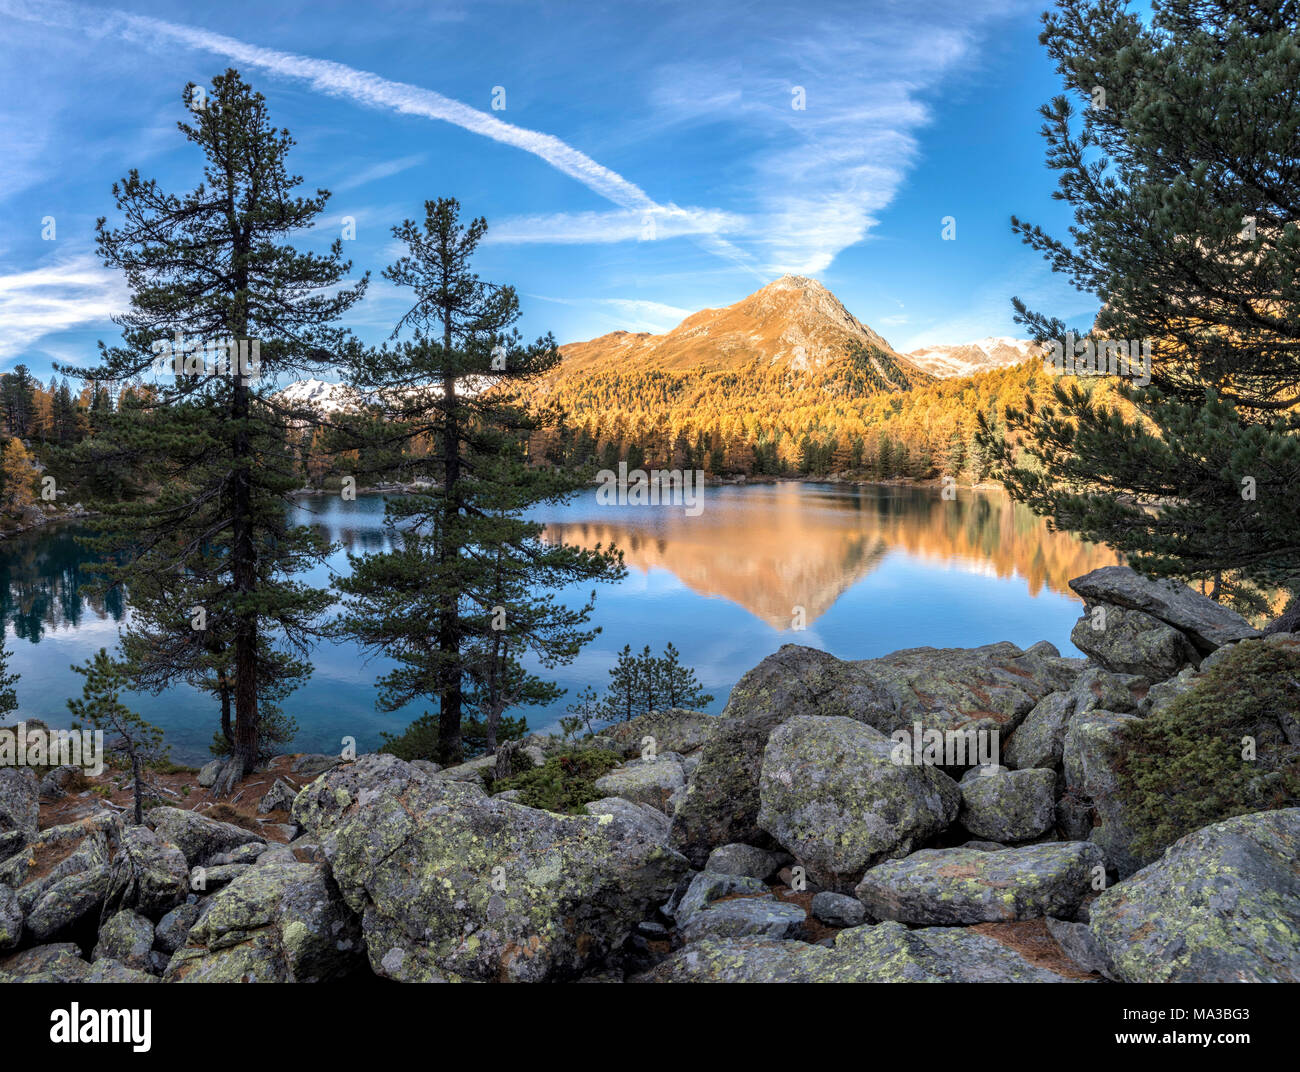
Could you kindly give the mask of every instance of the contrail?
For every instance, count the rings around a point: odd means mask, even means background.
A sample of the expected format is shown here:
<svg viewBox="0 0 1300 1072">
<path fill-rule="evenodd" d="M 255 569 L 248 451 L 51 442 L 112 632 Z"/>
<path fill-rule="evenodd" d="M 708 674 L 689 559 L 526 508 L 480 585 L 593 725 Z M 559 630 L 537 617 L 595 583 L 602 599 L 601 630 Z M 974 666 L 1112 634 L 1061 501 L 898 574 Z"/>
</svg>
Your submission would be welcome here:
<svg viewBox="0 0 1300 1072">
<path fill-rule="evenodd" d="M 224 56 L 243 66 L 260 69 L 274 75 L 303 82 L 318 92 L 372 107 L 446 122 L 534 155 L 620 207 L 649 215 L 670 216 L 683 212 L 674 205 L 660 205 L 635 184 L 552 135 L 513 125 L 434 91 L 385 78 L 335 62 L 252 45 L 221 34 L 116 10 L 105 11 L 71 3 L 43 2 L 38 5 L 0 0 L 0 11 L 22 20 L 98 34 L 115 34 L 147 44 L 178 44 Z M 698 239 L 702 247 L 765 280 L 737 247 L 712 235 Z"/>
</svg>

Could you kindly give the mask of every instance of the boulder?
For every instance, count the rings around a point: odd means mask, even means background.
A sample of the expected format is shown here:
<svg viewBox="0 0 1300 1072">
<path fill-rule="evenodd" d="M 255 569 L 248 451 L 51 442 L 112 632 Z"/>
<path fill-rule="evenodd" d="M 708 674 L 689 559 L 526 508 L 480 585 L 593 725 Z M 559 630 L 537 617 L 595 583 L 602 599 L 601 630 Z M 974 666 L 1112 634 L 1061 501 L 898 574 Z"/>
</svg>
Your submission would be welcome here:
<svg viewBox="0 0 1300 1072">
<path fill-rule="evenodd" d="M 146 826 L 128 826 L 123 829 L 118 852 L 114 860 L 113 889 L 113 902 L 120 907 L 134 908 L 149 918 L 157 918 L 184 900 L 189 890 L 189 868 L 184 855 L 176 845 L 164 840 Z"/>
<path fill-rule="evenodd" d="M 854 892 L 874 918 L 914 924 L 949 926 L 988 922 L 1025 920 L 1047 916 L 1071 918 L 1090 890 L 1103 858 L 1099 848 L 1087 842 L 1060 842 L 1005 849 L 993 852 L 960 848 L 922 850 L 902 860 L 886 862 L 868 871 Z"/>
<path fill-rule="evenodd" d="M 1047 693 L 1067 690 L 1084 667 L 1081 660 L 1064 659 L 1045 643 L 1024 651 L 1007 642 L 973 649 L 908 649 L 878 659 L 847 663 L 819 650 L 787 644 L 749 671 L 734 688 L 714 734 L 701 750 L 699 764 L 690 776 L 684 796 L 673 817 L 673 844 L 699 867 L 714 847 L 736 841 L 768 848 L 771 839 L 757 822 L 759 773 L 768 736 L 779 724 L 800 715 L 845 717 L 864 722 L 887 734 L 900 729 L 975 730 L 1009 733 Z"/>
<path fill-rule="evenodd" d="M 1070 719 L 1077 714 L 1099 708 L 1117 712 L 1134 712 L 1139 710 L 1150 687 L 1148 678 L 1129 674 L 1116 674 L 1099 667 L 1089 667 L 1082 672 L 1068 691 L 1051 693 L 1038 703 L 1012 735 L 1001 755 L 1005 763 L 1014 769 L 1043 768 L 1059 768 L 1062 762 L 1064 739 Z"/>
<path fill-rule="evenodd" d="M 1116 767 L 1125 752 L 1122 729 L 1137 716 L 1097 709 L 1073 717 L 1066 736 L 1063 758 L 1067 790 L 1070 798 L 1090 809 L 1095 822 L 1088 838 L 1104 850 L 1108 864 L 1123 877 L 1131 874 L 1150 861 L 1132 847 L 1138 834 L 1128 817 L 1126 807 L 1116 792 Z"/>
<path fill-rule="evenodd" d="M 232 883 L 252 867 L 252 864 L 214 864 L 194 868 L 190 874 L 189 885 L 193 890 L 208 893 L 212 893 Z"/>
<path fill-rule="evenodd" d="M 214 759 L 203 765 L 200 769 L 197 778 L 198 786 L 205 788 L 211 788 L 215 783 L 225 761 L 221 759 Z"/>
<path fill-rule="evenodd" d="M 718 902 L 692 914 L 678 934 L 686 944 L 706 938 L 732 938 L 758 936 L 780 939 L 792 937 L 802 926 L 806 919 L 806 913 L 796 905 L 779 901 L 769 895 L 765 898 L 738 898 Z"/>
<path fill-rule="evenodd" d="M 0 960 L 0 982 L 63 983 L 87 982 L 92 967 L 81 957 L 79 948 L 74 944 L 67 942 L 41 945 L 26 949 Z"/>
<path fill-rule="evenodd" d="M 154 943 L 154 926 L 147 918 L 129 909 L 124 909 L 110 916 L 100 927 L 97 941 L 91 957 L 92 963 L 104 959 L 112 959 L 129 968 L 144 972 L 148 970 L 150 963 L 149 955 Z"/>
<path fill-rule="evenodd" d="M 671 753 L 657 754 L 651 759 L 637 759 L 610 771 L 595 781 L 594 789 L 607 796 L 620 797 L 633 803 L 649 805 L 671 816 L 670 797 L 685 784 L 680 758 Z"/>
<path fill-rule="evenodd" d="M 178 847 L 191 868 L 205 864 L 212 855 L 228 851 L 240 845 L 261 840 L 260 834 L 232 824 L 211 819 L 198 812 L 172 807 L 163 806 L 151 809 L 144 814 L 144 823 L 164 840 Z"/>
<path fill-rule="evenodd" d="M 23 835 L 24 843 L 36 837 L 38 829 L 39 801 L 39 785 L 36 775 L 29 767 L 0 767 L 0 834 L 15 832 Z"/>
<path fill-rule="evenodd" d="M 789 861 L 789 856 L 748 845 L 736 843 L 717 847 L 709 855 L 704 869 L 709 872 L 749 877 L 760 880 L 768 880 Z"/>
<path fill-rule="evenodd" d="M 755 878 L 704 871 L 694 875 L 680 897 L 670 902 L 665 908 L 665 913 L 675 920 L 679 927 L 685 925 L 695 913 L 706 909 L 713 901 L 738 894 L 753 898 L 775 898 L 764 882 Z"/>
<path fill-rule="evenodd" d="M 1300 807 L 1238 816 L 1189 833 L 1169 847 L 1161 858 L 1101 894 L 1091 905 L 1090 930 L 1120 979 L 1127 982 L 1300 982 Z"/>
<path fill-rule="evenodd" d="M 759 825 L 802 863 L 818 884 L 842 890 L 850 889 L 864 869 L 883 858 L 903 855 L 946 828 L 957 817 L 961 794 L 953 780 L 936 768 L 895 763 L 893 743 L 884 734 L 862 723 L 844 717 L 799 715 L 783 723 L 769 737 L 761 767 Z"/>
<path fill-rule="evenodd" d="M 1150 579 L 1125 566 L 1108 566 L 1093 571 L 1069 582 L 1071 588 L 1088 603 L 1106 603 L 1143 612 L 1184 633 L 1202 653 L 1208 653 L 1224 645 L 1260 634 L 1236 612 L 1180 583 L 1169 579 Z"/>
<path fill-rule="evenodd" d="M 814 918 L 827 925 L 843 928 L 861 926 L 866 921 L 866 910 L 862 903 L 853 897 L 830 891 L 823 891 L 814 895 L 811 902 L 811 911 Z"/>
<path fill-rule="evenodd" d="M 636 979 L 645 982 L 1065 982 L 1074 980 L 1029 962 L 1016 951 L 985 935 L 962 929 L 937 927 L 909 930 L 896 922 L 841 930 L 831 947 L 761 938 L 709 939 L 688 945 Z"/>
<path fill-rule="evenodd" d="M 162 917 L 155 928 L 154 936 L 156 948 L 169 956 L 186 943 L 189 931 L 199 917 L 199 909 L 197 905 L 187 903 L 179 905 Z"/>
<path fill-rule="evenodd" d="M 412 783 L 427 785 L 441 778 L 441 773 L 432 775 L 390 754 L 372 753 L 360 756 L 357 761 L 330 772 L 302 789 L 294 801 L 291 818 L 306 832 L 308 837 L 319 840 L 337 827 L 345 815 L 353 813 L 360 804 L 391 795 L 399 795 Z M 475 792 L 474 786 L 468 786 L 468 792 Z"/>
<path fill-rule="evenodd" d="M 992 774 L 973 771 L 965 776 L 959 784 L 962 799 L 958 820 L 974 837 L 1005 843 L 1029 841 L 1046 833 L 1055 824 L 1055 799 L 1056 775 L 1053 770 L 1040 768 L 1011 771 L 1004 768 Z"/>
<path fill-rule="evenodd" d="M 683 754 L 696 751 L 711 739 L 718 726 L 718 718 L 703 712 L 675 708 L 651 712 L 608 727 L 602 731 L 602 735 L 612 740 L 626 757 L 640 756 L 649 743 L 645 738 L 652 738 L 653 749 L 660 753 L 669 751 Z"/>
<path fill-rule="evenodd" d="M 163 979 L 170 982 L 321 982 L 347 976 L 365 962 L 359 922 L 345 904 L 326 867 L 318 864 L 286 863 L 278 866 L 250 867 L 209 899 L 207 909 L 189 930 L 185 944 L 172 956 Z"/>
<path fill-rule="evenodd" d="M 84 981 L 88 983 L 158 983 L 158 978 L 142 970 L 131 967 L 111 958 L 104 958 L 91 965 L 90 970 Z"/>
<path fill-rule="evenodd" d="M 0 884 L 14 889 L 25 918 L 25 939 L 42 944 L 101 908 L 108 894 L 112 879 L 112 863 L 122 835 L 122 821 L 115 814 L 102 813 L 81 820 L 42 831 L 24 851 L 0 863 Z"/>
<path fill-rule="evenodd" d="M 1181 632 L 1156 618 L 1141 611 L 1105 604 L 1089 604 L 1071 631 L 1071 640 L 1077 647 L 1107 670 L 1116 673 L 1141 675 L 1153 680 L 1164 680 L 1188 665 L 1195 666 L 1199 661 L 1197 650 Z"/>
<path fill-rule="evenodd" d="M 636 804 L 620 797 L 607 797 L 584 805 L 584 810 L 590 815 L 610 815 L 618 822 L 627 824 L 629 829 L 636 831 L 642 836 L 667 846 L 670 824 L 667 814 L 647 804 Z"/>
<path fill-rule="evenodd" d="M 208 861 L 208 867 L 235 864 L 249 864 L 257 862 L 268 850 L 267 843 L 260 841 L 253 841 L 237 847 L 228 852 L 217 853 L 210 857 Z"/>
<path fill-rule="evenodd" d="M 1086 923 L 1061 920 L 1049 916 L 1045 921 L 1048 930 L 1062 952 L 1083 971 L 1094 972 L 1114 981 L 1113 966 L 1095 939 Z"/>
<path fill-rule="evenodd" d="M 545 980 L 577 977 L 620 946 L 639 921 L 669 896 L 688 866 L 684 858 L 612 815 L 562 816 L 489 797 L 476 787 L 418 773 L 403 763 L 343 806 L 351 792 L 335 781 L 348 772 L 329 773 L 310 788 L 339 805 L 323 843 L 331 869 L 347 902 L 360 915 L 371 967 L 378 975 L 397 980 Z"/>
<path fill-rule="evenodd" d="M 55 767 L 50 770 L 40 779 L 38 792 L 40 800 L 51 802 L 56 802 L 66 797 L 70 786 L 76 784 L 83 776 L 81 767 L 68 764 Z"/>
<path fill-rule="evenodd" d="M 287 810 L 291 808 L 298 791 L 291 785 L 282 779 L 277 778 L 273 786 L 263 797 L 258 806 L 258 814 L 265 815 L 277 810 Z"/>
<path fill-rule="evenodd" d="M 24 915 L 16 893 L 9 886 L 0 885 L 0 953 L 10 950 L 18 946 L 22 933 Z"/>
<path fill-rule="evenodd" d="M 1157 713 L 1193 688 L 1203 675 L 1190 667 L 1186 667 L 1172 678 L 1152 685 L 1149 690 L 1139 709 L 1144 716 Z M 1208 658 L 1201 665 L 1201 671 L 1208 669 Z M 1231 651 L 1230 647 L 1219 651 Z"/>
<path fill-rule="evenodd" d="M 337 755 L 319 754 L 300 754 L 292 762 L 290 768 L 291 772 L 309 777 L 316 777 L 345 763 L 342 757 Z"/>
</svg>

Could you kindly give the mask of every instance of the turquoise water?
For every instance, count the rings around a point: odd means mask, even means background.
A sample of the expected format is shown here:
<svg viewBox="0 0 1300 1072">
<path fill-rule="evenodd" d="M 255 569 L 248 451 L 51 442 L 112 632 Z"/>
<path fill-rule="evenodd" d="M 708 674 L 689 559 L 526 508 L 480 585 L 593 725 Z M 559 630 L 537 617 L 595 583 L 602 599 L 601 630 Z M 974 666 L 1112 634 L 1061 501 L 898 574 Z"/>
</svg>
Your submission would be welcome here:
<svg viewBox="0 0 1300 1072">
<path fill-rule="evenodd" d="M 606 506 L 587 491 L 565 506 L 538 511 L 550 538 L 577 543 L 612 542 L 624 550 L 629 570 L 625 582 L 598 587 L 594 621 L 603 631 L 574 663 L 552 674 L 571 694 L 551 709 L 525 711 L 532 728 L 551 728 L 571 696 L 587 683 L 602 688 L 619 648 L 674 643 L 715 698 L 709 709 L 719 712 L 738 677 L 784 643 L 802 643 L 847 658 L 866 658 L 913 646 L 972 646 L 1008 639 L 1022 646 L 1047 638 L 1067 654 L 1078 654 L 1068 641 L 1080 604 L 1064 585 L 1069 578 L 1116 560 L 1111 553 L 1055 532 L 997 492 L 962 492 L 951 502 L 932 489 L 788 484 L 705 488 L 703 511 L 690 517 L 682 507 Z M 18 717 L 39 717 L 56 728 L 68 725 L 67 698 L 79 694 L 81 679 L 69 669 L 102 646 L 112 647 L 129 608 L 121 597 L 98 604 L 79 591 L 89 554 L 75 542 L 76 526 L 62 524 L 0 542 L 0 601 L 11 668 L 20 674 Z M 399 729 L 427 708 L 420 703 L 394 714 L 376 712 L 374 680 L 392 664 L 381 656 L 366 656 L 348 643 L 322 643 L 314 652 L 315 675 L 285 703 L 300 728 L 294 751 L 337 751 L 344 736 L 355 737 L 360 751 L 378 746 L 381 732 Z M 374 495 L 347 502 L 332 496 L 302 499 L 293 512 L 342 547 L 306 578 L 327 586 L 332 570 L 347 570 L 346 553 L 384 549 L 383 500 Z M 216 701 L 185 686 L 157 695 L 133 694 L 131 704 L 165 732 L 175 760 L 203 762 L 217 724 Z M 577 603 L 591 588 L 584 584 L 572 596 Z"/>
</svg>

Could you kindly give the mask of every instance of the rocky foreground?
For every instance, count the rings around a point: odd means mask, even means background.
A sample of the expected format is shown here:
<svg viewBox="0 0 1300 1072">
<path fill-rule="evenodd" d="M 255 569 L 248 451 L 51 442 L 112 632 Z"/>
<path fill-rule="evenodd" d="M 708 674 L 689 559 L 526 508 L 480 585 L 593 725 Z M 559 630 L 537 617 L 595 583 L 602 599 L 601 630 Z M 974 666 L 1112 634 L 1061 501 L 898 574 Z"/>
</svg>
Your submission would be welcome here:
<svg viewBox="0 0 1300 1072">
<path fill-rule="evenodd" d="M 688 711 L 655 712 L 577 743 L 537 735 L 455 769 L 383 755 L 298 757 L 293 770 L 317 777 L 299 790 L 277 779 L 261 810 L 290 810 L 285 843 L 193 809 L 156 807 L 135 827 L 110 810 L 39 830 L 41 784 L 30 770 L 0 769 L 0 981 L 318 981 L 375 976 L 398 981 L 1300 981 L 1300 808 L 1244 814 L 1201 828 L 1153 854 L 1112 791 L 1123 724 L 1148 717 L 1188 690 L 1233 644 L 1300 643 L 1288 634 L 1260 639 L 1242 618 L 1187 589 L 1110 567 L 1073 582 L 1088 604 L 1073 638 L 1088 660 L 1062 658 L 1051 645 L 911 650 L 853 663 L 789 644 L 739 681 L 721 718 Z M 600 777 L 584 815 L 560 814 L 520 804 L 518 788 L 491 793 L 497 773 L 541 766 L 578 748 L 613 752 L 620 762 Z M 978 730 L 997 746 L 997 762 L 901 762 L 895 733 Z"/>
</svg>

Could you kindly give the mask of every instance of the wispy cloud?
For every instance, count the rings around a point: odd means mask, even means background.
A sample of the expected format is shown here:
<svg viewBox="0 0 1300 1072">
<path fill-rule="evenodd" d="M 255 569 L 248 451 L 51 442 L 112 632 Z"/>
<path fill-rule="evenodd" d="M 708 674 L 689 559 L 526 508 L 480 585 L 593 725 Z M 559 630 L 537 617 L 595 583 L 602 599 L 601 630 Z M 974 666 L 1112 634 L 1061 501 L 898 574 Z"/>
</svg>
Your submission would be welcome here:
<svg viewBox="0 0 1300 1072">
<path fill-rule="evenodd" d="M 392 80 L 339 63 L 254 45 L 222 34 L 116 10 L 103 11 L 76 4 L 45 0 L 39 5 L 7 0 L 0 9 L 16 17 L 104 35 L 115 34 L 163 51 L 176 44 L 221 55 L 242 65 L 306 84 L 315 91 L 372 107 L 449 123 L 532 154 L 618 206 L 635 212 L 668 213 L 672 206 L 658 204 L 642 188 L 553 135 L 511 124 L 430 89 Z M 717 236 L 701 235 L 698 240 L 703 247 L 753 272 L 749 258 L 741 251 Z"/>
<path fill-rule="evenodd" d="M 338 192 L 353 189 L 400 173 L 427 161 L 428 153 L 418 153 L 378 163 L 363 169 L 347 179 L 333 184 L 333 191 Z"/>
<path fill-rule="evenodd" d="M 625 211 L 566 213 L 510 217 L 492 225 L 484 241 L 505 244 L 546 243 L 561 244 L 594 244 L 633 241 L 652 241 L 685 236 L 716 235 L 743 231 L 748 224 L 744 217 L 720 210 L 668 207 L 640 212 Z"/>
<path fill-rule="evenodd" d="M 29 271 L 0 275 L 0 360 L 7 360 L 31 348 L 44 336 L 79 327 L 98 324 L 127 309 L 129 299 L 123 280 L 102 268 L 94 257 L 87 254 L 59 260 Z"/>
<path fill-rule="evenodd" d="M 589 308 L 593 306 L 610 310 L 609 314 L 599 314 L 604 319 L 626 330 L 661 333 L 671 329 L 691 314 L 690 310 L 659 302 L 641 299 L 613 298 L 583 299 L 561 298 L 529 293 L 528 298 L 564 305 Z"/>
</svg>

